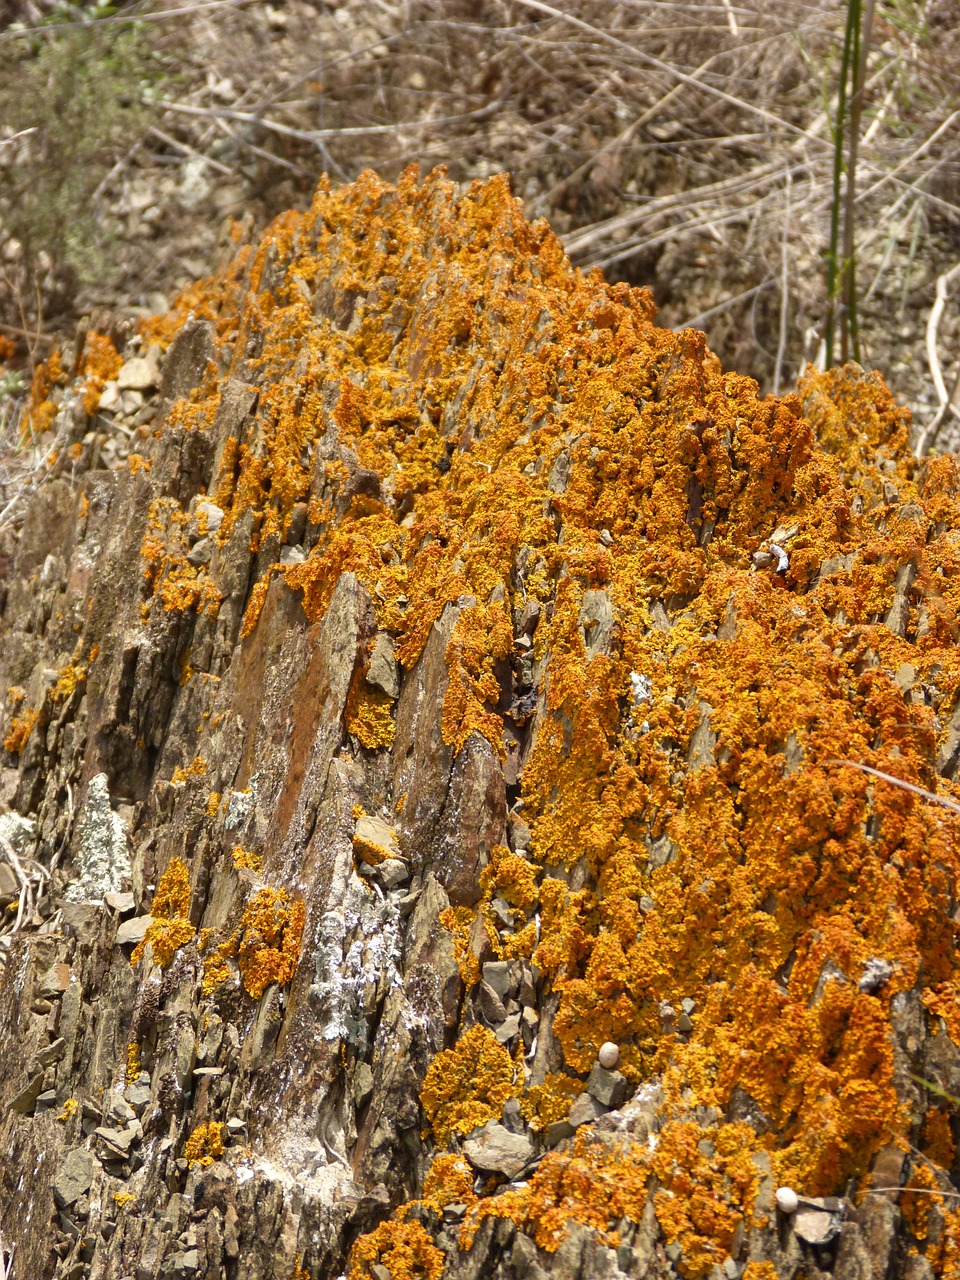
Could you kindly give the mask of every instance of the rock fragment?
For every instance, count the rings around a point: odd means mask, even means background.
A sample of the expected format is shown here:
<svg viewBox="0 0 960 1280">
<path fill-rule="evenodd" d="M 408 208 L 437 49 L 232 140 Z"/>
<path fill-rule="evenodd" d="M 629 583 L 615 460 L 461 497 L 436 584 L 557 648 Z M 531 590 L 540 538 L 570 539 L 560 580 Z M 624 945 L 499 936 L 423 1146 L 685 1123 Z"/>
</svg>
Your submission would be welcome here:
<svg viewBox="0 0 960 1280">
<path fill-rule="evenodd" d="M 483 1173 L 499 1173 L 509 1178 L 515 1177 L 535 1156 L 535 1147 L 530 1137 L 525 1134 L 512 1133 L 500 1123 L 488 1122 L 478 1134 L 464 1142 L 463 1151 L 466 1158 L 474 1168 Z"/>
<path fill-rule="evenodd" d="M 100 1166 L 95 1156 L 84 1148 L 78 1147 L 68 1152 L 57 1171 L 52 1184 L 57 1204 L 61 1209 L 68 1208 L 90 1189 L 95 1177 L 100 1170 Z"/>
</svg>

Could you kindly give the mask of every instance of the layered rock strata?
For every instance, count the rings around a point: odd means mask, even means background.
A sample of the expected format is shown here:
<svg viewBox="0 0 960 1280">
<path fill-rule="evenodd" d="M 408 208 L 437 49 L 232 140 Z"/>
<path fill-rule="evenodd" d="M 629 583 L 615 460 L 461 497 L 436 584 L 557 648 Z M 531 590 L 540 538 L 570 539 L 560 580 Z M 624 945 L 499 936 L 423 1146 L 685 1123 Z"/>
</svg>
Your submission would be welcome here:
<svg viewBox="0 0 960 1280">
<path fill-rule="evenodd" d="M 4 970 L 0 992 L 0 1229 L 8 1276 L 155 1280 L 162 1276 L 377 1280 L 636 1276 L 750 1280 L 949 1276 L 959 1267 L 960 972 L 956 955 L 960 733 L 960 476 L 953 456 L 917 461 L 908 450 L 906 411 L 857 366 L 802 378 L 796 396 L 760 399 L 753 381 L 722 370 L 698 333 L 657 329 L 649 294 L 572 270 L 547 225 L 526 223 L 503 178 L 468 188 L 408 173 L 395 188 L 370 175 L 280 219 L 214 277 L 188 290 L 126 350 L 90 331 L 37 371 L 24 431 L 64 437 L 17 530 L 4 532 L 2 597 Z"/>
</svg>

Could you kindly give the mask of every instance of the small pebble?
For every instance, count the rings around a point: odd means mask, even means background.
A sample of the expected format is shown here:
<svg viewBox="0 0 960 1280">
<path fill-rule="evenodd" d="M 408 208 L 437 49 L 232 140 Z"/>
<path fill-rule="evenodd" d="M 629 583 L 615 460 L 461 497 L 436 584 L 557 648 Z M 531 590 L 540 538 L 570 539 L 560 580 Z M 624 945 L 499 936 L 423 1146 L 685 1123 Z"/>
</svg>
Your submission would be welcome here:
<svg viewBox="0 0 960 1280">
<path fill-rule="evenodd" d="M 784 1186 L 777 1189 L 775 1194 L 778 1207 L 784 1214 L 791 1214 L 795 1212 L 799 1202 L 797 1194 L 792 1188 Z"/>
<path fill-rule="evenodd" d="M 612 1070 L 617 1066 L 619 1059 L 619 1048 L 614 1042 L 604 1042 L 601 1046 L 598 1053 L 598 1060 L 601 1066 L 608 1070 Z"/>
</svg>

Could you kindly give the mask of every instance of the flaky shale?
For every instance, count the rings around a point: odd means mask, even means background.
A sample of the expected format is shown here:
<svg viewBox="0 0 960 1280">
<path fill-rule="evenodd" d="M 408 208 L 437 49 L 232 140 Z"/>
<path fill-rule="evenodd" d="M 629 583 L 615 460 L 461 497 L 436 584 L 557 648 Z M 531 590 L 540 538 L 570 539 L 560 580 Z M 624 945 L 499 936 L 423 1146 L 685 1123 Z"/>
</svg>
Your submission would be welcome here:
<svg viewBox="0 0 960 1280">
<path fill-rule="evenodd" d="M 723 371 L 699 332 L 658 329 L 648 293 L 573 270 L 545 222 L 527 223 L 503 178 L 465 188 L 410 172 L 394 187 L 370 174 L 282 218 L 118 349 L 108 334 L 85 330 L 36 371 L 23 433 L 61 432 L 22 520 L 0 536 L 4 951 L 0 1006 L 0 1233 L 14 1280 L 274 1279 L 617 1280 L 618 1276 L 724 1280 L 921 1280 L 960 1273 L 956 1096 L 960 1093 L 960 973 L 955 946 L 960 816 L 920 792 L 955 798 L 960 752 L 960 477 L 954 457 L 914 458 L 906 415 L 875 373 L 807 371 L 794 396 L 760 399 L 751 379 Z"/>
</svg>

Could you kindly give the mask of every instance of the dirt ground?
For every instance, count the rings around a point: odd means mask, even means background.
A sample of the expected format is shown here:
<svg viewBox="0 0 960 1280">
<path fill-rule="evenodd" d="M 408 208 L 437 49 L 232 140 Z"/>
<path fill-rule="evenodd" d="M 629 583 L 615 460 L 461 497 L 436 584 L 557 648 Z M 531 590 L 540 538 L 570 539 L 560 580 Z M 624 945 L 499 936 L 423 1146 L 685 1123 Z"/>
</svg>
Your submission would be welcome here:
<svg viewBox="0 0 960 1280">
<path fill-rule="evenodd" d="M 843 4 L 710 0 L 702 3 L 510 0 L 375 0 L 129 4 L 115 10 L 7 1 L 0 39 L 0 135 L 35 130 L 0 150 L 0 313 L 21 366 L 47 349 L 46 336 L 71 329 L 82 314 L 130 317 L 162 309 L 171 292 L 214 269 L 235 219 L 254 231 L 285 207 L 304 207 L 321 172 L 345 182 L 369 166 L 391 179 L 412 162 L 427 170 L 440 163 L 464 183 L 505 169 L 530 216 L 546 216 L 578 265 L 652 288 L 663 325 L 701 327 L 726 366 L 754 376 L 765 390 L 788 390 L 806 361 L 820 359 L 832 190 L 834 99 L 843 35 Z M 857 178 L 856 234 L 863 364 L 879 369 L 914 413 L 918 439 L 939 419 L 938 447 L 960 445 L 960 417 L 940 400 L 954 391 L 960 365 L 960 280 L 943 285 L 931 364 L 927 335 L 939 279 L 960 260 L 960 173 L 956 121 L 960 8 L 955 0 L 878 7 L 872 32 Z M 122 35 L 144 50 L 151 68 L 120 107 L 121 133 L 84 152 L 83 139 L 102 114 L 95 106 L 77 125 L 80 136 L 52 166 L 50 144 L 76 97 L 24 117 L 19 90 L 55 41 L 75 40 L 78 94 L 123 75 L 84 51 L 93 30 L 116 52 Z M 3 225 L 28 196 L 53 205 L 73 185 L 86 216 L 37 256 Z"/>
</svg>

